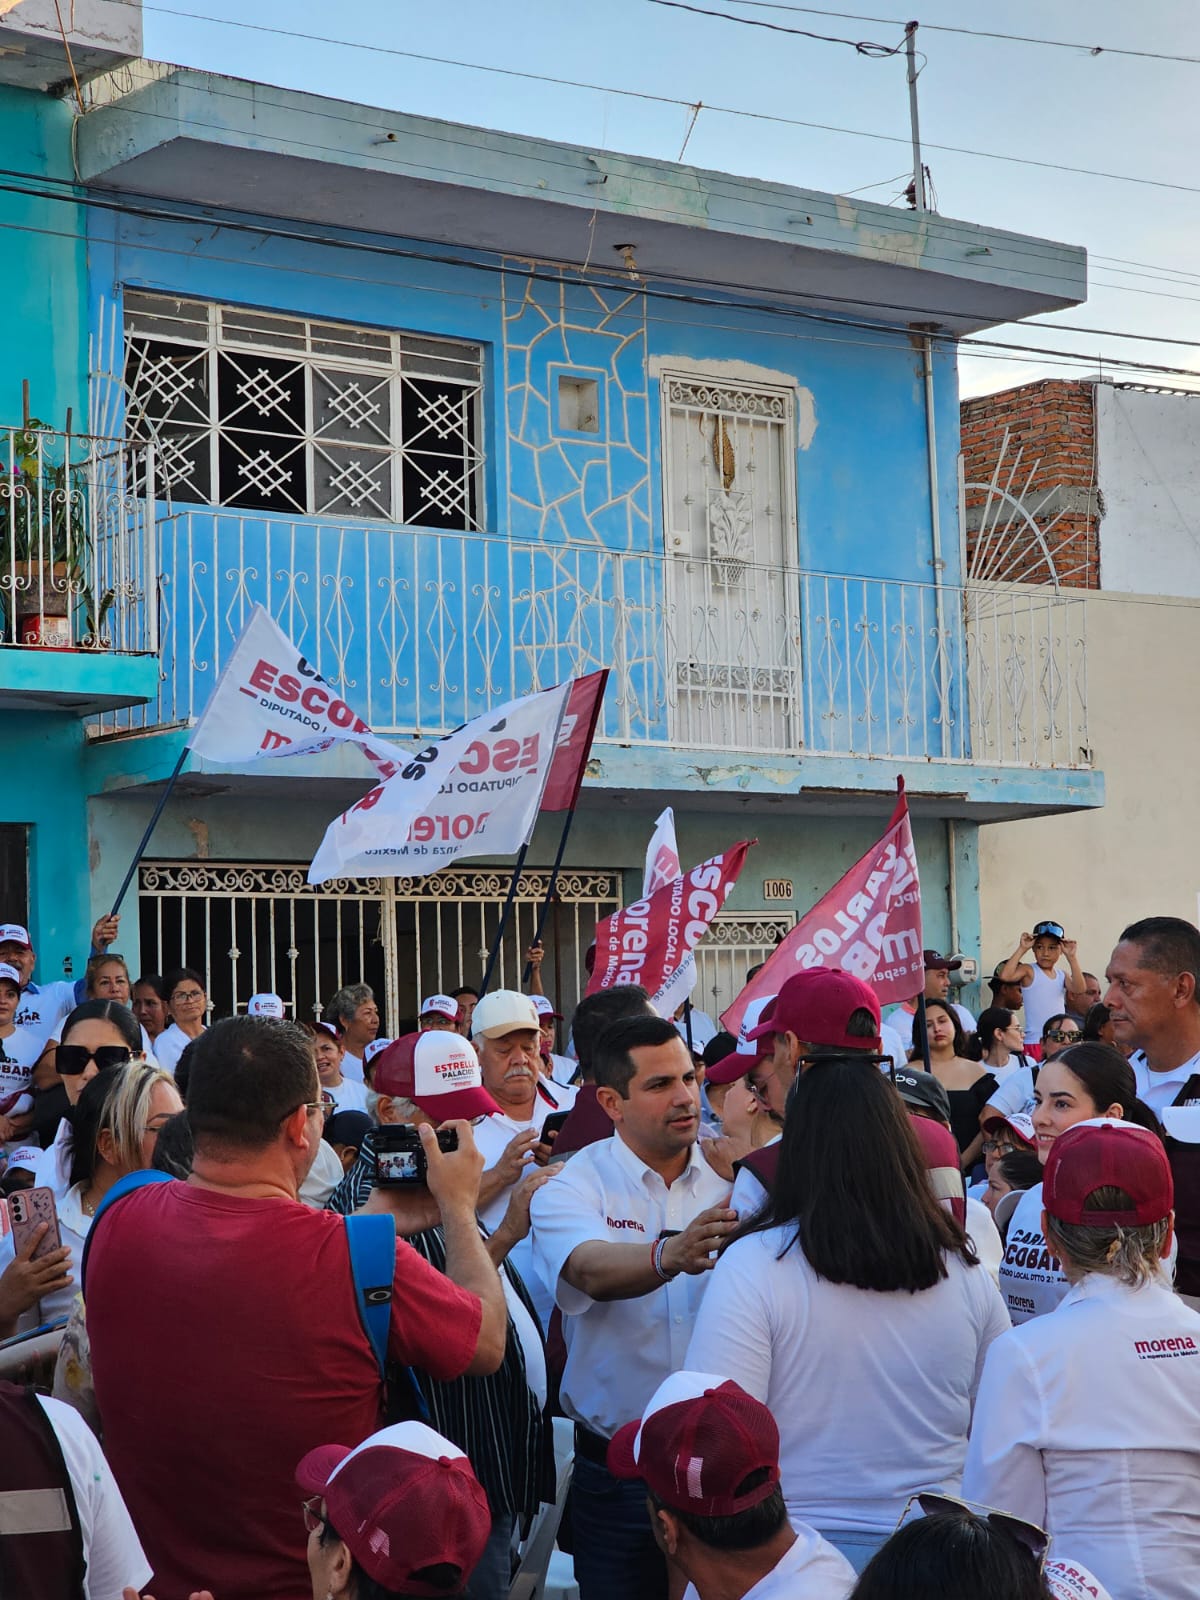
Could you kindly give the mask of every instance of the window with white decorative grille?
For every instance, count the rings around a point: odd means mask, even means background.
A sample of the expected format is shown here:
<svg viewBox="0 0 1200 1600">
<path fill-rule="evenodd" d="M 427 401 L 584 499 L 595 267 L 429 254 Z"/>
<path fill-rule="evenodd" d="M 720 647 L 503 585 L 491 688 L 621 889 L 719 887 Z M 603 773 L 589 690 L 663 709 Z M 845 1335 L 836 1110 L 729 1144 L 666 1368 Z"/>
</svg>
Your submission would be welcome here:
<svg viewBox="0 0 1200 1600">
<path fill-rule="evenodd" d="M 377 519 L 459 531 L 479 529 L 482 512 L 481 348 L 470 343 L 301 318 L 129 290 L 125 295 L 125 379 L 128 433 L 157 443 L 157 478 L 175 500 L 241 509 Z"/>
</svg>

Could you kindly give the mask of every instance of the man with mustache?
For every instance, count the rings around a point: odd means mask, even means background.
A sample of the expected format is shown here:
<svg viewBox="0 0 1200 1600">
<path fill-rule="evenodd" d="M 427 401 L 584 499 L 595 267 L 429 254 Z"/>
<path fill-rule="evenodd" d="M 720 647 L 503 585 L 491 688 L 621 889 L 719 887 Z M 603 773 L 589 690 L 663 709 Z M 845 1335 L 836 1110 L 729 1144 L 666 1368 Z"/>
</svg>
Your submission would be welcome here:
<svg viewBox="0 0 1200 1600">
<path fill-rule="evenodd" d="M 491 1233 L 503 1220 L 512 1191 L 530 1164 L 547 1165 L 552 1155 L 550 1143 L 541 1141 L 541 1129 L 548 1114 L 569 1109 L 578 1091 L 546 1079 L 540 1071 L 540 1018 L 531 998 L 515 991 L 494 990 L 476 1004 L 471 1021 L 473 1040 L 480 1062 L 484 1086 L 500 1110 L 477 1124 L 474 1131 L 486 1167 L 480 1185 L 478 1216 Z M 545 1331 L 553 1308 L 553 1297 L 548 1287 L 541 1284 L 533 1268 L 530 1243 L 527 1238 L 515 1246 L 509 1257 L 532 1297 Z"/>
</svg>

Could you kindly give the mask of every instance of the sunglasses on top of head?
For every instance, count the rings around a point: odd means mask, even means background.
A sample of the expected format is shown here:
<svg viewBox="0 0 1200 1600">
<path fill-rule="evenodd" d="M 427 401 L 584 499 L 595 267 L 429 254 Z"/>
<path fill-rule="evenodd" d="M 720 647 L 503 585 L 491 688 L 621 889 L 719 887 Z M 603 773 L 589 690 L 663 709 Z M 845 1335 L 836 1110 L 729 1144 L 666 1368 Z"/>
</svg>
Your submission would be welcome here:
<svg viewBox="0 0 1200 1600">
<path fill-rule="evenodd" d="M 104 1045 L 91 1049 L 81 1045 L 60 1044 L 57 1048 L 55 1059 L 56 1068 L 60 1075 L 77 1076 L 84 1072 L 90 1062 L 94 1061 L 98 1071 L 127 1064 L 133 1059 L 133 1053 L 128 1046 Z"/>
</svg>

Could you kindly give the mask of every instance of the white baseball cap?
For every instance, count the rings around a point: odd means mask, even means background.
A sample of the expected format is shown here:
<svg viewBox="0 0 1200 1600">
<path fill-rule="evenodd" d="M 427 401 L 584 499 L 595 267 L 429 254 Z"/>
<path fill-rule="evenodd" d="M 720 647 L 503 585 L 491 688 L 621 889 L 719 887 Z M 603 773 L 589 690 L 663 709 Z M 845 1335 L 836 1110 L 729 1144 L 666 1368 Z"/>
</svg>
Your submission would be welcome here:
<svg viewBox="0 0 1200 1600">
<path fill-rule="evenodd" d="M 368 1044 L 364 1049 L 361 1060 L 366 1064 L 389 1045 L 394 1042 L 392 1039 L 380 1037 Z"/>
<path fill-rule="evenodd" d="M 471 1023 L 473 1037 L 500 1038 L 514 1031 L 526 1029 L 536 1031 L 540 1030 L 540 1016 L 532 999 L 518 992 L 501 989 L 488 993 L 476 1004 Z"/>
<path fill-rule="evenodd" d="M 247 1003 L 246 1014 L 251 1017 L 268 1018 L 278 1020 L 284 1020 L 286 1016 L 284 1001 L 277 995 L 269 992 L 254 994 Z"/>
<path fill-rule="evenodd" d="M 443 1016 L 452 1021 L 456 1021 L 458 1014 L 458 1001 L 445 994 L 437 993 L 424 998 L 421 1003 L 419 1015 L 423 1016 L 434 1014 Z"/>
<path fill-rule="evenodd" d="M 555 1009 L 552 1001 L 546 995 L 533 995 L 528 997 L 538 1013 L 540 1019 L 551 1020 L 563 1020 L 562 1014 Z"/>
<path fill-rule="evenodd" d="M 28 949 L 33 949 L 27 928 L 17 924 L 0 924 L 0 944 L 10 943 L 18 945 Z"/>
<path fill-rule="evenodd" d="M 21 987 L 21 978 L 19 972 L 14 967 L 7 963 L 0 962 L 0 981 L 7 981 L 16 986 L 19 991 Z"/>
<path fill-rule="evenodd" d="M 12 1151 L 8 1157 L 6 1170 L 11 1171 L 18 1168 L 32 1172 L 36 1170 L 42 1151 L 37 1147 L 22 1146 Z"/>
</svg>

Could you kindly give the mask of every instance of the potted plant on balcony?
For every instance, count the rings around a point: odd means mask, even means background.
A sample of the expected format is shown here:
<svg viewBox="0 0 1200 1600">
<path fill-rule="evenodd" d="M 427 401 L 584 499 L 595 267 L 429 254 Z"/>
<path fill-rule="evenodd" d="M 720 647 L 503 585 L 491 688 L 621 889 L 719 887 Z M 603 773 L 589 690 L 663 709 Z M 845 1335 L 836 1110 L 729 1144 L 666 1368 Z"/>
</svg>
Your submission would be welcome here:
<svg viewBox="0 0 1200 1600">
<path fill-rule="evenodd" d="M 83 614 L 82 645 L 96 647 L 102 643 L 103 623 L 114 598 L 110 592 L 96 600 L 85 579 L 86 529 L 86 487 L 81 469 L 47 460 L 42 440 L 46 427 L 35 418 L 27 418 L 22 428 L 14 433 L 8 461 L 0 460 L 0 591 L 7 616 L 6 635 L 9 641 L 42 648 L 71 649 L 74 643 L 71 617 L 73 596 L 81 598 Z"/>
</svg>

